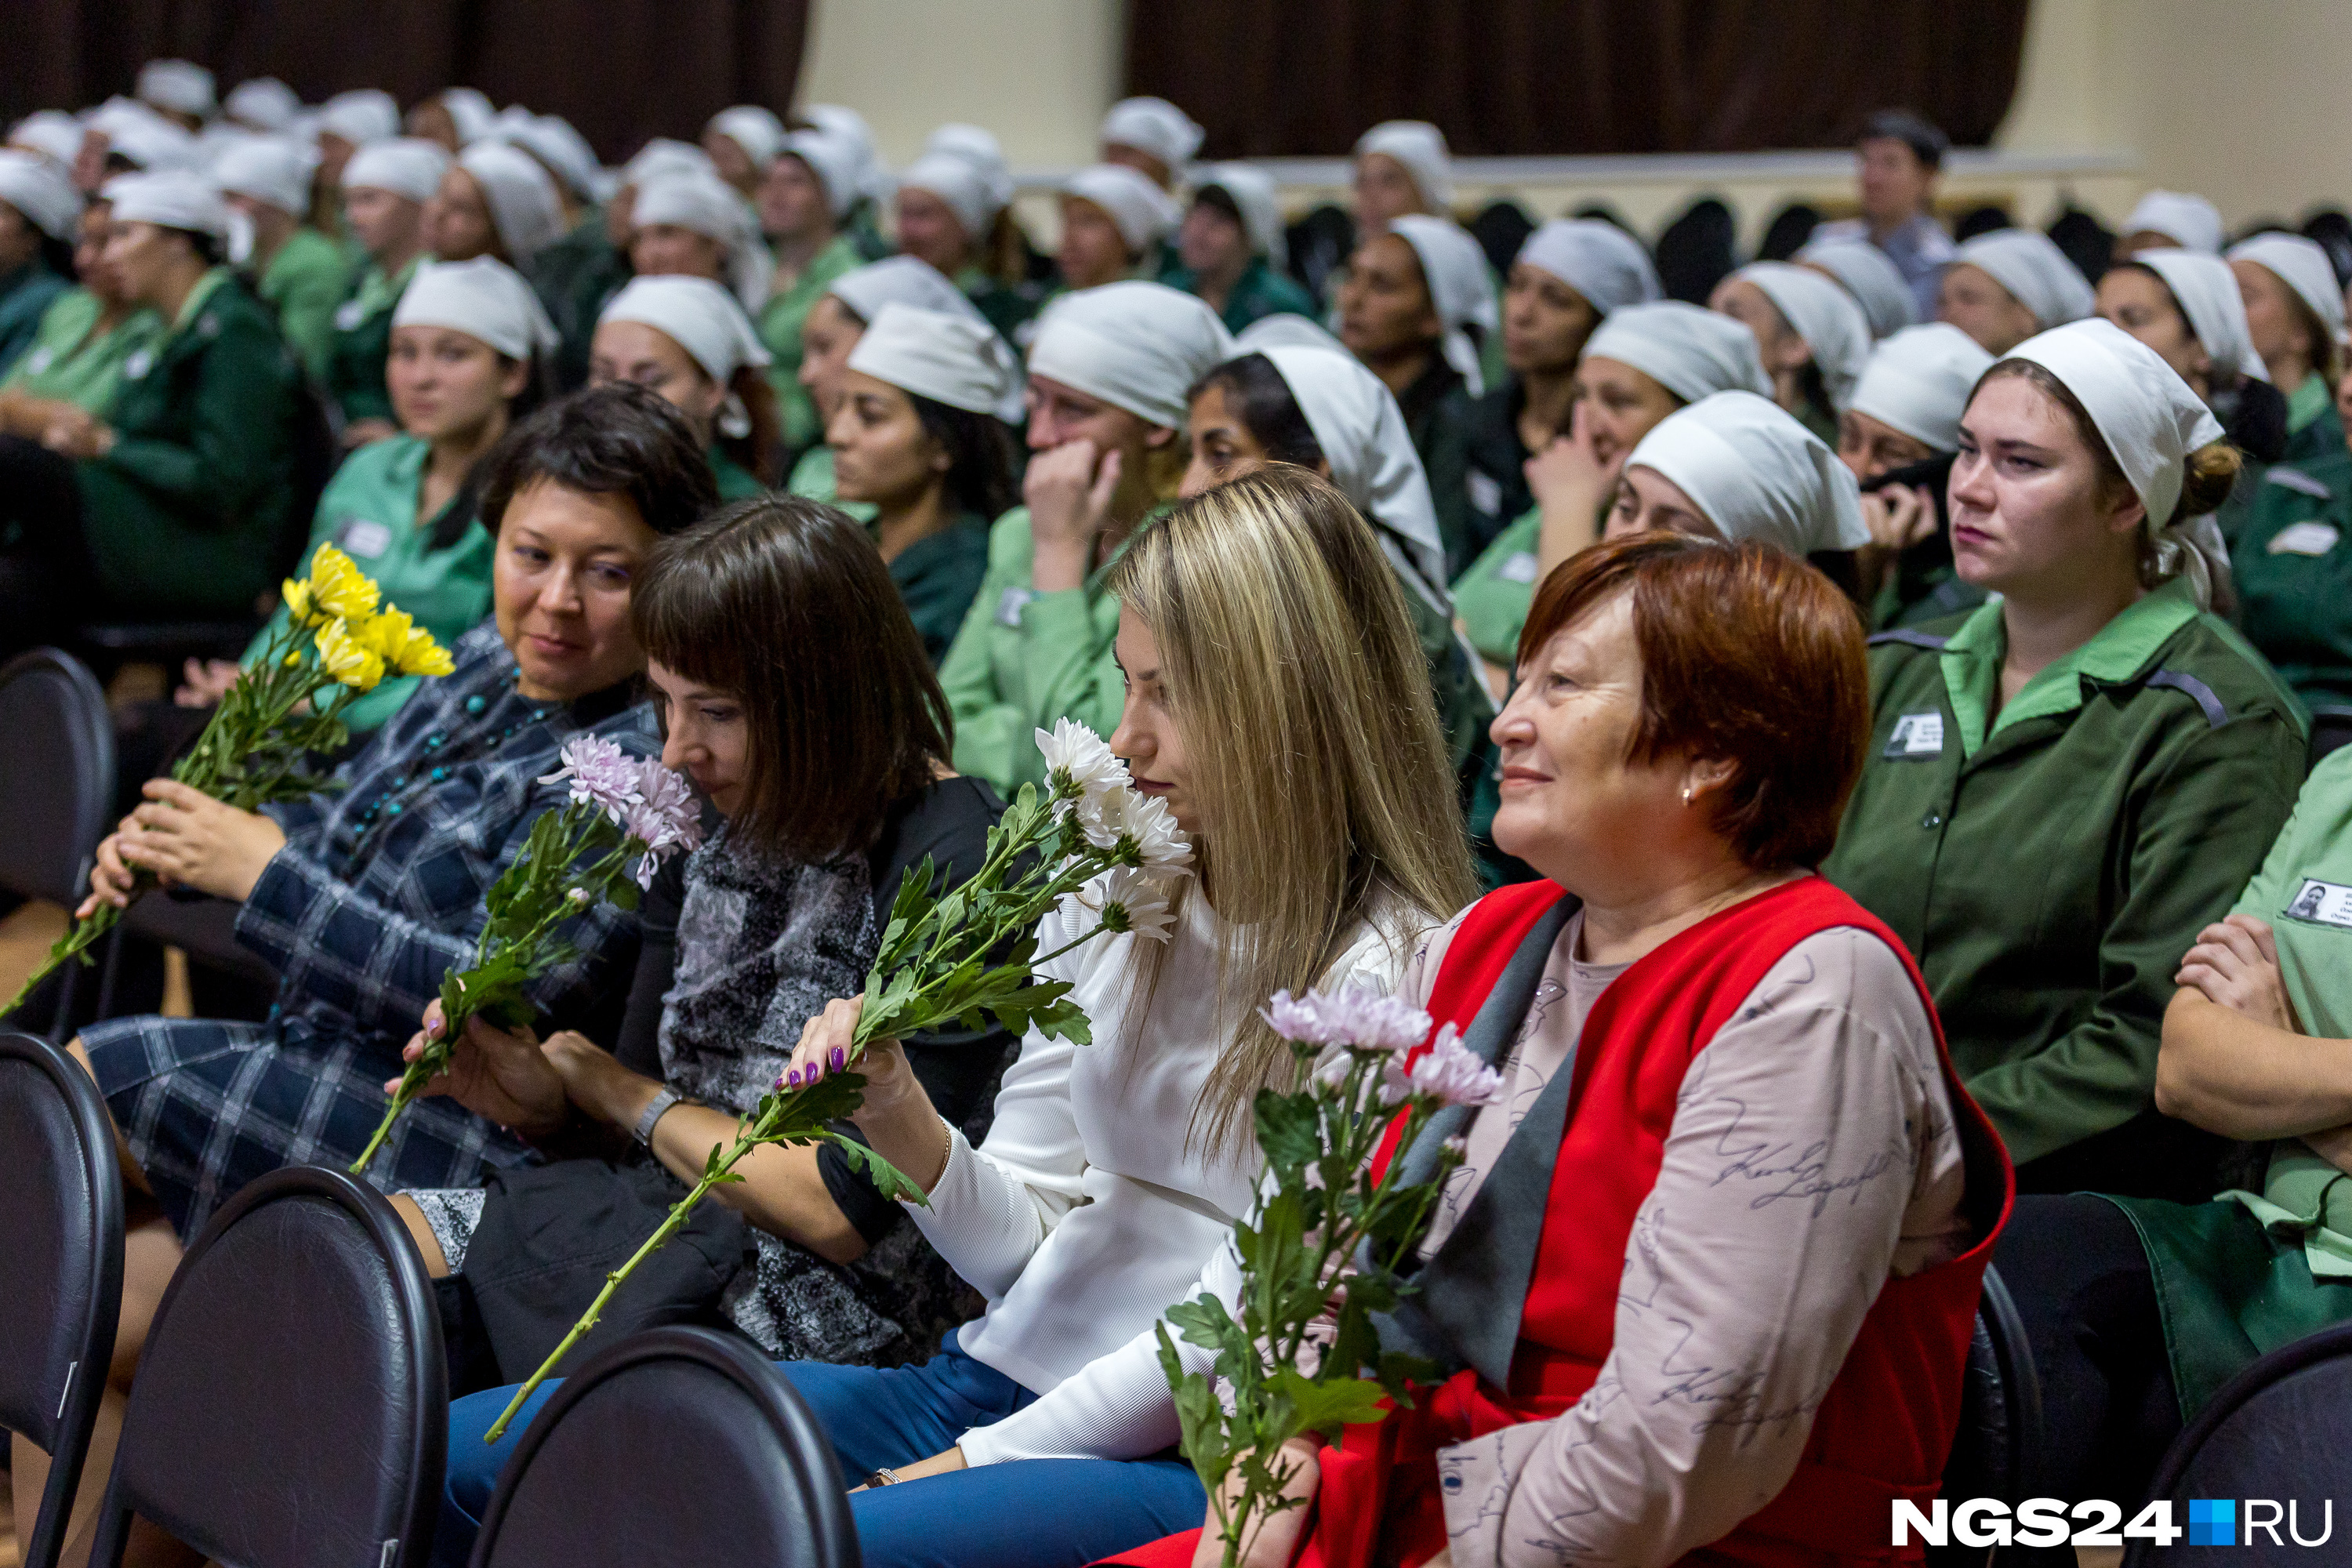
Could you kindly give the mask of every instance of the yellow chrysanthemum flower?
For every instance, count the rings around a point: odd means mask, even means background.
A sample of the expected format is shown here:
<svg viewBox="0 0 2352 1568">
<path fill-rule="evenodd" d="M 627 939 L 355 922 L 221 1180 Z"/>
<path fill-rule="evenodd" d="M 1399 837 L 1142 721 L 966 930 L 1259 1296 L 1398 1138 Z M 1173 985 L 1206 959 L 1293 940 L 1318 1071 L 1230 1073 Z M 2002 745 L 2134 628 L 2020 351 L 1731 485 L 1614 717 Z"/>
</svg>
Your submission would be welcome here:
<svg viewBox="0 0 2352 1568">
<path fill-rule="evenodd" d="M 310 574 L 311 592 L 320 611 L 327 616 L 341 618 L 353 627 L 361 626 L 376 611 L 380 599 L 379 586 L 358 569 L 348 555 L 331 544 L 321 544 L 313 555 Z"/>
<path fill-rule="evenodd" d="M 315 641 L 322 669 L 335 681 L 362 692 L 372 690 L 382 679 L 386 669 L 383 657 L 352 634 L 347 623 L 339 617 L 320 629 Z"/>
<path fill-rule="evenodd" d="M 387 660 L 398 673 L 404 676 L 446 676 L 454 672 L 453 658 L 425 629 L 419 627 L 409 631 L 398 654 Z"/>
<path fill-rule="evenodd" d="M 281 584 L 281 598 L 293 624 L 308 626 L 317 625 L 319 618 L 312 602 L 310 584 L 305 579 L 288 578 Z"/>
<path fill-rule="evenodd" d="M 414 623 L 411 616 L 393 605 L 387 605 L 364 623 L 353 625 L 353 633 L 362 643 L 384 659 L 388 666 L 395 663 Z"/>
</svg>

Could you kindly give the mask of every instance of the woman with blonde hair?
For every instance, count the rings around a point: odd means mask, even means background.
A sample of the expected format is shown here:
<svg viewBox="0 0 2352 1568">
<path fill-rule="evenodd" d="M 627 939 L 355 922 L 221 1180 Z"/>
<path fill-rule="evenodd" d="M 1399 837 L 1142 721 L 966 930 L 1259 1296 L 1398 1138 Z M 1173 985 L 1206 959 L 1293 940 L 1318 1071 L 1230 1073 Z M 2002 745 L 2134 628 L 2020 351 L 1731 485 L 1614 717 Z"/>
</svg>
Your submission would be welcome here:
<svg viewBox="0 0 2352 1568">
<path fill-rule="evenodd" d="M 1041 966 L 1041 975 L 1066 982 L 1094 1025 L 1089 1046 L 1030 1034 L 1004 1079 L 992 1131 L 976 1148 L 941 1118 L 894 1040 L 867 1047 L 860 1133 L 929 1195 L 907 1214 L 990 1306 L 923 1367 L 880 1370 L 793 1361 L 782 1367 L 829 1432 L 845 1475 L 866 1482 L 851 1498 L 863 1560 L 873 1568 L 950 1559 L 969 1568 L 1078 1566 L 1197 1521 L 1206 1500 L 1189 1466 L 1171 1453 L 1179 1427 L 1153 1333 L 1165 1309 L 1197 1293 L 1200 1274 L 1252 1199 L 1260 1174 L 1249 1106 L 1288 1060 L 1255 1006 L 1278 988 L 1392 987 L 1422 935 L 1475 894 L 1442 740 L 1420 684 L 1420 655 L 1399 589 L 1370 529 L 1342 494 L 1307 473 L 1284 468 L 1249 476 L 1185 502 L 1143 536 L 1111 572 L 1127 697 L 1111 747 L 1190 837 L 1194 860 L 1160 942 L 1132 933 L 1096 941 Z M 836 1000 L 807 1026 L 793 1070 L 820 1078 L 841 1059 L 860 1005 Z M 1077 934 L 1059 912 L 1046 918 L 1048 946 Z"/>
</svg>

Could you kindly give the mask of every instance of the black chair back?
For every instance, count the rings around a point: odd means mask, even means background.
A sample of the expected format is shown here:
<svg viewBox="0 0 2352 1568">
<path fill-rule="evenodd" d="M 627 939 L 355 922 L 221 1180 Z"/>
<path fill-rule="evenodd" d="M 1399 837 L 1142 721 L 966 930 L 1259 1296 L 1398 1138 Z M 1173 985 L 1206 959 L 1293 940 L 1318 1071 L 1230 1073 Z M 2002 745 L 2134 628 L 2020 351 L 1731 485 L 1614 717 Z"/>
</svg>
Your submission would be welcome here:
<svg viewBox="0 0 2352 1568">
<path fill-rule="evenodd" d="M 1705 306 L 1717 284 L 1737 266 L 1734 251 L 1736 227 L 1732 212 L 1718 196 L 1700 196 L 1660 235 L 1653 253 L 1665 297 Z"/>
<path fill-rule="evenodd" d="M 860 1559 L 843 1481 L 829 1440 L 792 1386 L 765 1360 L 740 1342 L 700 1329 L 667 1326 L 613 1344 L 567 1380 L 526 1430 L 496 1489 L 471 1560 L 472 1568 L 628 1568 L 652 1562 L 789 1563 L 797 1568 L 856 1568 Z"/>
<path fill-rule="evenodd" d="M 1989 1265 L 1962 1383 L 1960 1419 L 1943 1475 L 1941 1495 L 1955 1504 L 1971 1498 L 1997 1498 L 2012 1506 L 2032 1495 L 2040 1472 L 2042 1427 L 2041 1390 L 2022 1319 L 1997 1270 Z M 1949 1544 L 1926 1549 L 1930 1568 L 1979 1567 L 1990 1558 L 1990 1549 Z"/>
<path fill-rule="evenodd" d="M 123 1263 L 123 1201 L 110 1122 L 103 1100 L 86 1071 L 52 1045 L 26 1035 L 0 1031 L 0 1428 L 23 1436 L 50 1457 L 50 1470 L 37 1516 L 16 1520 L 20 1568 L 53 1568 L 59 1554 L 107 1379 L 118 1324 Z"/>
<path fill-rule="evenodd" d="M 1784 206 L 1769 222 L 1756 256 L 1757 260 L 1787 261 L 1806 245 L 1822 221 L 1820 211 L 1808 204 L 1798 202 Z"/>
<path fill-rule="evenodd" d="M 2048 236 L 2090 283 L 2096 284 L 2111 265 L 2118 236 L 2086 210 L 2070 205 L 2048 228 Z"/>
<path fill-rule="evenodd" d="M 341 1172 L 307 1167 L 280 1170 L 248 1185 L 224 1205 L 182 1261 L 148 1337 L 99 1521 L 93 1564 L 120 1568 L 130 1516 L 142 1516 L 215 1561 L 248 1568 L 308 1568 L 330 1563 L 373 1568 L 423 1568 L 437 1513 L 446 1444 L 447 1384 L 436 1298 L 412 1241 L 384 1197 Z"/>
<path fill-rule="evenodd" d="M 2014 220 L 2005 208 L 1993 205 L 1982 205 L 1971 209 L 1963 215 L 1953 226 L 1955 241 L 1964 241 L 1982 234 L 2016 226 Z"/>
<path fill-rule="evenodd" d="M 2320 709 L 2313 711 L 2308 749 L 2308 764 L 2315 766 L 2328 754 L 2352 740 L 2352 710 L 2337 709 Z"/>
<path fill-rule="evenodd" d="M 1312 210 L 1286 227 L 1286 237 L 1289 271 L 1318 300 L 1325 298 L 1329 276 L 1346 263 L 1355 246 L 1356 233 L 1353 219 L 1343 207 L 1327 203 Z"/>
<path fill-rule="evenodd" d="M 1531 217 L 1515 200 L 1496 199 L 1482 209 L 1468 226 L 1470 232 L 1479 244 L 1492 270 L 1499 277 L 1507 277 L 1517 253 L 1536 226 Z"/>
<path fill-rule="evenodd" d="M 2324 206 L 2314 209 L 2306 216 L 2300 232 L 2323 247 L 2340 282 L 2352 281 L 2352 217 L 2337 207 Z"/>
<path fill-rule="evenodd" d="M 95 849 L 110 826 L 116 787 L 116 756 L 112 724 L 102 692 L 89 668 L 68 653 L 47 647 L 29 650 L 0 668 L 0 735 L 6 735 L 12 754 L 30 764 L 0 771 L 0 889 L 73 908 L 85 894 Z M 48 1027 L 52 1043 L 62 1043 L 69 1028 L 72 1003 L 82 966 L 74 963 L 45 989 L 58 998 Z"/>
<path fill-rule="evenodd" d="M 2292 1537 L 2317 1542 L 2326 1522 L 2321 1510 L 2343 1489 L 2342 1436 L 2352 1405 L 2352 1323 L 2339 1323 L 2262 1356 L 2221 1389 L 2167 1452 L 2149 1488 L 2148 1499 L 2170 1500 L 2173 1524 L 2184 1532 L 2179 1542 L 2157 1551 L 2145 1536 L 2126 1542 L 2124 1568 L 2162 1563 L 2297 1562 L 2327 1560 L 2293 1544 Z M 2229 1500 L 2236 1505 L 2225 1542 L 2198 1542 L 2192 1500 Z M 2248 1499 L 2277 1500 L 2276 1542 L 2257 1531 L 2249 1537 Z M 2270 1549 L 2250 1553 L 2240 1542 Z M 2352 1521 L 2333 1520 L 2338 1532 Z M 2296 1512 L 2284 1513 L 2291 1499 Z"/>
</svg>

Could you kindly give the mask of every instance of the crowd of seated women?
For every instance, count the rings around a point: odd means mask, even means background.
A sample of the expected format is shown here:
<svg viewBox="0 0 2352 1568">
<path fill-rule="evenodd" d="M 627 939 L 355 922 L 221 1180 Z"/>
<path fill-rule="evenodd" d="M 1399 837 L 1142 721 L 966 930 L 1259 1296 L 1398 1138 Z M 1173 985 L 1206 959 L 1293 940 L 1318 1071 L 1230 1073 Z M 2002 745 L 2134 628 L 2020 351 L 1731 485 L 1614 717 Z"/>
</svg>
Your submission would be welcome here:
<svg viewBox="0 0 2352 1568">
<path fill-rule="evenodd" d="M 364 89 L 306 109 L 285 89 L 157 61 L 129 99 L 20 122 L 0 157 L 0 640 L 10 652 L 105 617 L 282 625 L 272 584 L 331 542 L 454 652 L 452 674 L 386 683 L 356 706 L 330 792 L 247 813 L 165 777 L 238 668 L 192 658 L 172 699 L 120 712 L 136 790 L 97 856 L 85 912 L 127 902 L 142 872 L 218 901 L 278 982 L 265 1007 L 89 1020 L 71 1047 L 110 1107 L 131 1209 L 121 1318 L 83 1506 L 103 1484 L 144 1340 L 183 1252 L 239 1187 L 281 1166 L 351 1163 L 486 921 L 488 889 L 552 806 L 558 748 L 590 734 L 685 773 L 709 827 L 634 909 L 584 911 L 518 1030 L 476 1019 L 373 1164 L 439 1291 L 454 1397 L 438 1554 L 461 1563 L 520 1432 L 481 1442 L 494 1416 L 779 1077 L 838 1071 L 901 878 L 960 883 L 1060 720 L 1092 726 L 1192 838 L 1168 940 L 1108 936 L 1045 963 L 1091 1018 L 1091 1044 L 974 1028 L 875 1043 L 846 1127 L 928 1194 L 897 1203 L 835 1149 L 761 1148 L 606 1310 L 593 1341 L 684 1320 L 746 1337 L 781 1365 L 834 1444 L 869 1564 L 1217 1562 L 1154 1332 L 1175 1302 L 1242 1289 L 1232 1230 L 1261 1187 L 1250 1106 L 1290 1059 L 1258 1006 L 1286 987 L 1391 991 L 1485 1043 L 1505 1090 L 1471 1118 L 1391 1332 L 1436 1370 L 1412 1406 L 1290 1456 L 1300 1501 L 1249 1543 L 1249 1563 L 1885 1563 L 1890 1505 L 1936 1492 L 1987 1266 L 2018 1300 L 2042 1378 L 2052 1495 L 2136 1499 L 2182 1426 L 2259 1354 L 2352 1315 L 2352 752 L 2317 756 L 2352 695 L 2342 282 L 2318 243 L 2269 231 L 2228 245 L 2210 203 L 2151 193 L 2095 279 L 2042 234 L 2004 227 L 1954 244 L 1933 216 L 1941 135 L 1908 113 L 1875 116 L 1857 141 L 1864 216 L 1674 301 L 1638 238 L 1595 217 L 1540 224 L 1501 273 L 1455 218 L 1444 138 L 1420 121 L 1375 126 L 1355 152 L 1355 249 L 1323 299 L 1288 271 L 1275 186 L 1248 164 L 1194 164 L 1202 130 L 1161 100 L 1116 105 L 1042 257 L 1010 214 L 1013 180 L 992 134 L 951 123 L 894 177 L 853 111 L 736 107 L 607 171 L 568 124 L 457 88 L 407 107 Z M 47 1461 L 20 1439 L 11 1467 L 23 1521 Z M 323 431 L 331 474 L 305 493 L 300 452 Z M 152 1529 L 132 1561 L 187 1560 Z"/>
</svg>

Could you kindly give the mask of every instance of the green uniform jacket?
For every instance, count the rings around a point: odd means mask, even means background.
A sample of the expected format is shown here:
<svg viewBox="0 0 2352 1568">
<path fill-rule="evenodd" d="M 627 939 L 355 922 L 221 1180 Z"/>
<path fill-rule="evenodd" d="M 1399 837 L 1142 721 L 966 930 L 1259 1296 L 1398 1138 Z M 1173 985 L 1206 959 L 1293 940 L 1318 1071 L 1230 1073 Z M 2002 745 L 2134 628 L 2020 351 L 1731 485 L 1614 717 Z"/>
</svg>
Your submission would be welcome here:
<svg viewBox="0 0 2352 1568">
<path fill-rule="evenodd" d="M 2231 564 L 2244 633 L 2312 710 L 2352 709 L 2352 454 L 2341 447 L 2300 464 L 2276 463 L 2267 469 L 2231 549 Z"/>
<path fill-rule="evenodd" d="M 285 535 L 291 493 L 292 435 L 302 374 L 263 307 L 225 268 L 215 268 L 190 295 L 177 321 L 152 351 L 127 363 L 110 421 L 118 437 L 109 454 L 77 464 L 85 532 L 107 595 L 125 608 L 200 616 L 243 614 L 271 585 L 270 552 Z"/>
<path fill-rule="evenodd" d="M 320 544 L 332 543 L 352 556 L 358 568 L 378 583 L 385 603 L 408 614 L 446 648 L 489 614 L 495 540 L 477 521 L 471 497 L 462 492 L 429 521 L 420 524 L 415 516 L 429 447 L 424 440 L 404 435 L 369 445 L 350 455 L 321 495 L 300 571 L 307 574 L 310 558 Z M 354 734 L 374 731 L 401 708 L 423 678 L 388 677 L 345 710 L 345 721 Z M 287 625 L 287 612 L 282 602 L 244 656 L 249 661 Z"/>
<path fill-rule="evenodd" d="M 942 664 L 954 643 L 990 568 L 991 529 L 986 520 L 976 514 L 964 514 L 940 531 L 916 542 L 888 563 L 889 574 L 935 667 Z"/>
<path fill-rule="evenodd" d="M 954 280 L 982 315 L 1008 342 L 1017 342 L 1015 332 L 1041 310 L 1045 300 L 1004 285 L 978 267 L 967 267 L 957 274 Z"/>
<path fill-rule="evenodd" d="M 730 502 L 772 493 L 755 476 L 737 462 L 720 447 L 714 445 L 708 450 L 708 457 L 721 502 Z"/>
<path fill-rule="evenodd" d="M 534 259 L 534 285 L 562 340 L 552 361 L 558 390 L 567 394 L 586 384 L 590 373 L 593 337 L 602 308 L 635 276 L 625 251 L 612 246 L 600 213 L 584 218 L 570 234 Z"/>
<path fill-rule="evenodd" d="M 312 376 L 324 380 L 334 344 L 336 312 L 349 288 L 350 266 L 340 246 L 312 229 L 301 226 L 293 233 L 272 258 L 256 289 L 260 299 L 273 310 L 282 337 Z"/>
<path fill-rule="evenodd" d="M 97 331 L 101 311 L 99 300 L 87 290 L 76 287 L 58 297 L 43 315 L 34 345 L 0 380 L 0 389 L 70 403 L 100 416 L 110 408 L 126 362 L 142 349 L 151 349 L 161 330 L 160 318 L 151 310 L 140 310 L 104 333 Z"/>
<path fill-rule="evenodd" d="M 2043 670 L 1987 726 L 2005 642 L 1998 604 L 1960 618 L 1872 638 L 1873 737 L 1834 850 L 1821 869 L 1898 933 L 1917 960 L 1942 1018 L 1956 1070 L 2001 1132 L 2032 1191 L 2090 1186 L 2147 1195 L 2202 1197 L 2211 1191 L 2210 1144 L 2162 1152 L 2168 1136 L 2204 1136 L 2154 1114 L 2151 1097 L 2161 1021 L 2179 961 L 2204 925 L 2224 917 L 2288 816 L 2304 773 L 2305 737 L 2291 698 L 2226 623 L 2197 610 L 2183 581 L 2147 594 L 2075 653 Z M 2126 1124 L 2092 1173 L 2032 1163 Z"/>
<path fill-rule="evenodd" d="M 1502 531 L 1452 586 L 1456 614 L 1462 620 L 1470 642 L 1485 658 L 1508 668 L 1516 665 L 1518 638 L 1529 609 L 1539 567 L 1541 508 L 1531 507 Z"/>
<path fill-rule="evenodd" d="M 2288 440 L 2279 460 L 2291 465 L 2302 465 L 2346 451 L 2347 432 L 2334 404 L 2333 391 L 2325 378 L 2315 373 L 2288 396 Z"/>
<path fill-rule="evenodd" d="M 1415 449 L 1423 461 L 1446 553 L 1448 574 L 1458 576 L 1470 563 L 1473 554 L 1468 484 L 1468 454 L 1472 404 L 1460 374 L 1433 353 L 1430 366 L 1398 400 Z"/>
<path fill-rule="evenodd" d="M 1293 313 L 1315 321 L 1319 313 L 1312 295 L 1296 279 L 1273 268 L 1263 257 L 1253 258 L 1228 294 L 1220 316 L 1229 331 L 1236 334 L 1261 319 L 1279 313 Z M 1198 293 L 1193 272 L 1179 266 L 1161 281 L 1184 291 Z"/>
<path fill-rule="evenodd" d="M 392 315 L 418 263 L 414 259 L 396 275 L 388 277 L 373 263 L 361 269 L 333 316 L 334 331 L 322 380 L 326 393 L 340 408 L 346 424 L 366 419 L 394 419 L 385 383 Z"/>
<path fill-rule="evenodd" d="M 50 306 L 72 286 L 37 258 L 0 282 L 0 374 L 9 370 L 36 342 L 41 323 Z"/>
<path fill-rule="evenodd" d="M 808 312 L 836 279 L 866 263 L 851 237 L 844 233 L 817 253 L 790 289 L 772 296 L 761 312 L 758 324 L 760 337 L 772 357 L 767 374 L 775 396 L 783 442 L 788 452 L 798 454 L 822 443 L 824 434 L 818 410 L 797 378 L 803 354 L 802 333 Z"/>
</svg>

